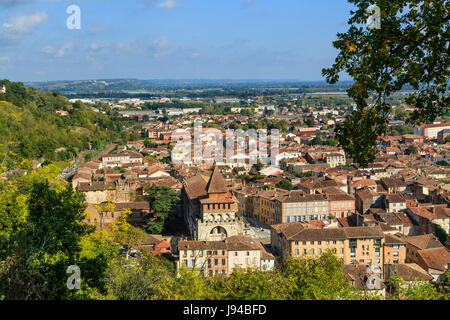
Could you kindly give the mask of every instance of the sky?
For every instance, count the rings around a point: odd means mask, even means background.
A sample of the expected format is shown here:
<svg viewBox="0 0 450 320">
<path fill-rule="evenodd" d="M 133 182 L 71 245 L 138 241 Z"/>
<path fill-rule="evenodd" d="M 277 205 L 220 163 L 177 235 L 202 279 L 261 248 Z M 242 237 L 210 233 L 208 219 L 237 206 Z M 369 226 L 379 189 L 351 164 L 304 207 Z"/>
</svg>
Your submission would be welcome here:
<svg viewBox="0 0 450 320">
<path fill-rule="evenodd" d="M 0 0 L 0 79 L 6 78 L 15 81 L 43 81 L 132 78 L 147 79 L 285 79 L 308 81 L 324 80 L 321 75 L 322 68 L 331 66 L 337 54 L 332 45 L 337 33 L 346 31 L 351 5 L 345 0 Z M 66 11 L 70 5 L 77 5 L 80 9 L 80 29 L 68 29 L 67 21 L 71 14 Z"/>
</svg>

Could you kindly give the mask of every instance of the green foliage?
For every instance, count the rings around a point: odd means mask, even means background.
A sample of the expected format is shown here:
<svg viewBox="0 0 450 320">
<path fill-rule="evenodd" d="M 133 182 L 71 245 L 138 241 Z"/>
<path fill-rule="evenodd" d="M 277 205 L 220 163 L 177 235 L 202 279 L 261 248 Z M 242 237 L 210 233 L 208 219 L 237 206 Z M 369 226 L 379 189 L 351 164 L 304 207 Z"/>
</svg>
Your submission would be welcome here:
<svg viewBox="0 0 450 320">
<path fill-rule="evenodd" d="M 408 154 L 418 154 L 418 150 L 416 146 L 412 145 L 408 146 L 407 150 Z"/>
<path fill-rule="evenodd" d="M 293 186 L 291 182 L 288 180 L 284 179 L 282 180 L 276 184 L 277 187 L 281 189 L 288 190 L 293 190 Z"/>
<path fill-rule="evenodd" d="M 387 1 L 365 0 L 349 0 L 356 8 L 351 14 L 348 31 L 337 35 L 337 39 L 333 44 L 339 53 L 332 67 L 321 71 L 331 85 L 337 82 L 342 71 L 347 72 L 354 80 L 352 87 L 347 90 L 348 95 L 355 101 L 357 108 L 343 123 L 337 126 L 336 131 L 339 142 L 350 157 L 363 167 L 374 160 L 377 136 L 386 134 L 387 118 L 392 109 L 387 99 L 390 95 L 408 85 L 416 91 L 407 97 L 406 102 L 416 108 L 408 120 L 419 122 L 431 122 L 438 116 L 449 112 L 450 98 L 447 94 L 449 79 L 449 44 L 448 40 L 450 13 L 449 15 L 450 4 L 444 0 L 426 1 L 424 5 L 415 0 L 397 0 Z M 377 5 L 381 11 L 381 28 L 366 28 L 366 23 L 371 13 L 366 11 L 370 5 Z"/>
<path fill-rule="evenodd" d="M 412 134 L 414 130 L 413 129 L 412 127 L 403 125 L 395 125 L 393 126 L 389 126 L 388 131 L 389 135 L 394 136 L 399 136 L 407 134 Z"/>
<path fill-rule="evenodd" d="M 157 300 L 166 299 L 173 294 L 170 289 L 173 287 L 174 275 L 170 273 L 162 261 L 147 254 L 143 253 L 136 258 L 131 260 L 120 257 L 114 258 L 111 262 L 106 273 L 106 281 L 107 295 L 98 297 L 102 299 L 139 300 Z"/>
<path fill-rule="evenodd" d="M 278 271 L 271 271 L 265 272 L 258 270 L 253 270 L 249 269 L 244 272 L 244 270 L 235 270 L 230 277 L 225 279 L 211 279 L 211 285 L 213 289 L 213 299 L 218 300 L 282 300 L 290 298 L 286 281 Z"/>
<path fill-rule="evenodd" d="M 321 300 L 352 299 L 356 298 L 355 293 L 353 289 L 344 275 L 343 268 L 343 262 L 338 259 L 331 251 L 327 251 L 318 259 L 296 259 L 290 258 L 287 262 L 283 270 L 283 276 L 287 279 L 287 283 L 289 294 L 289 298 L 295 300 Z"/>
<path fill-rule="evenodd" d="M 146 190 L 150 202 L 150 206 L 153 212 L 153 216 L 149 220 L 149 225 L 147 231 L 154 234 L 159 234 L 163 231 L 166 220 L 180 199 L 177 193 L 169 187 L 165 186 L 156 186 L 154 185 Z"/>
<path fill-rule="evenodd" d="M 448 236 L 447 232 L 439 225 L 437 224 L 435 224 L 434 234 L 435 234 L 439 241 L 443 244 L 445 244 Z"/>
<path fill-rule="evenodd" d="M 394 275 L 387 282 L 392 291 L 392 295 L 391 298 L 395 300 L 439 300 L 445 297 L 443 294 L 437 290 L 435 286 L 428 282 L 418 280 L 411 283 L 407 283 L 402 279 L 396 275 Z"/>
<path fill-rule="evenodd" d="M 122 129 L 121 121 L 114 121 L 107 116 L 93 111 L 87 106 L 81 103 L 70 104 L 66 98 L 58 94 L 45 93 L 31 88 L 27 88 L 21 83 L 13 83 L 3 79 L 0 84 L 6 84 L 7 94 L 0 94 L 0 162 L 7 167 L 3 171 L 15 168 L 22 159 L 35 159 L 44 158 L 51 161 L 60 160 L 71 160 L 81 150 L 89 149 L 90 142 L 95 149 L 100 148 L 102 143 L 109 141 Z M 56 113 L 57 110 L 68 111 L 68 115 L 62 116 Z M 61 147 L 66 148 L 59 152 L 54 151 Z"/>
<path fill-rule="evenodd" d="M 76 192 L 69 186 L 65 189 L 60 191 L 52 190 L 47 182 L 34 182 L 27 203 L 28 212 L 26 221 L 20 229 L 11 236 L 11 242 L 7 248 L 8 255 L 0 264 L 0 293 L 8 299 L 66 299 L 79 297 L 88 298 L 84 293 L 94 289 L 103 292 L 103 273 L 106 268 L 106 257 L 98 256 L 93 259 L 81 256 L 82 249 L 80 245 L 81 238 L 93 232 L 93 227 L 83 223 L 85 206 L 83 194 Z M 78 265 L 82 271 L 82 291 L 77 293 L 68 289 L 66 283 L 68 276 L 66 272 L 67 266 Z"/>
</svg>

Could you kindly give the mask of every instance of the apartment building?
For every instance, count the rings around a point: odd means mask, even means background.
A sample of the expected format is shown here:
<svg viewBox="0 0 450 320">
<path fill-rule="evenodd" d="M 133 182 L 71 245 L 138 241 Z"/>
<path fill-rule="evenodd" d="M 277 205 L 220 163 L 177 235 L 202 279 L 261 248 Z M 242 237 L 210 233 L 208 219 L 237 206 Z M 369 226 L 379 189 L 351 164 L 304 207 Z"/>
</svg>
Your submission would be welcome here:
<svg viewBox="0 0 450 320">
<path fill-rule="evenodd" d="M 387 194 L 385 198 L 385 207 L 387 212 L 390 213 L 396 213 L 402 210 L 406 209 L 406 201 L 402 195 L 400 194 Z"/>
<path fill-rule="evenodd" d="M 443 124 L 428 124 L 417 127 L 414 128 L 414 134 L 416 135 L 420 135 L 426 138 L 431 139 L 436 139 L 439 132 L 446 129 L 450 129 L 450 123 L 447 123 Z"/>
<path fill-rule="evenodd" d="M 304 195 L 298 192 L 293 192 L 288 195 L 280 197 L 274 201 L 274 224 L 278 224 L 282 223 L 304 221 L 327 219 L 329 215 L 329 201 L 325 195 L 321 194 L 306 194 Z"/>
<path fill-rule="evenodd" d="M 226 276 L 231 274 L 235 269 L 239 268 L 243 270 L 250 268 L 266 271 L 273 270 L 275 263 L 275 259 L 273 255 L 267 251 L 261 243 L 246 236 L 233 236 L 221 241 L 182 241 L 178 242 L 179 258 L 177 261 L 177 271 L 181 268 L 186 268 L 197 271 L 206 276 L 217 276 L 221 275 Z"/>
<path fill-rule="evenodd" d="M 378 266 L 382 273 L 383 265 L 383 248 L 385 235 L 379 226 L 371 227 L 358 227 L 328 228 L 322 229 L 316 228 L 312 228 L 306 224 L 301 223 L 289 223 L 272 226 L 272 246 L 279 255 L 285 260 L 290 256 L 304 258 L 311 257 L 315 258 L 330 250 L 347 265 L 356 262 L 362 264 Z"/>
<path fill-rule="evenodd" d="M 328 164 L 330 168 L 334 168 L 346 164 L 346 158 L 344 154 L 338 153 L 330 153 L 325 156 L 325 160 L 327 164 Z"/>
<path fill-rule="evenodd" d="M 385 234 L 384 247 L 384 264 L 404 264 L 406 260 L 406 243 L 398 237 L 394 235 L 389 234 Z"/>
<path fill-rule="evenodd" d="M 329 203 L 329 215 L 336 218 L 342 218 L 347 217 L 355 213 L 355 197 L 346 193 L 340 193 L 338 194 L 331 194 L 327 195 Z"/>
</svg>

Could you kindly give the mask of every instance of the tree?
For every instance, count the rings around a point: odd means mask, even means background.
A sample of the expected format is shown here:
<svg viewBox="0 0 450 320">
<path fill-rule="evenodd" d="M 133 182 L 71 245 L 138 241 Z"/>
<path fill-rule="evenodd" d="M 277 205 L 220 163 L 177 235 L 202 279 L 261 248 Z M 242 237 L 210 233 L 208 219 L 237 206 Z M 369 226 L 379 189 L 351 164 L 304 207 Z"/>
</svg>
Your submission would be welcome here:
<svg viewBox="0 0 450 320">
<path fill-rule="evenodd" d="M 401 278 L 397 275 L 393 275 L 387 282 L 388 287 L 391 289 L 392 295 L 392 299 L 397 300 L 439 300 L 443 298 L 443 294 L 436 289 L 431 283 L 424 281 L 417 280 L 412 283 L 407 283 Z"/>
<path fill-rule="evenodd" d="M 158 186 L 154 185 L 146 190 L 149 200 L 153 215 L 149 220 L 149 225 L 146 231 L 156 234 L 160 234 L 163 230 L 165 222 L 170 213 L 173 211 L 175 206 L 180 199 L 177 193 L 169 187 L 165 186 Z"/>
<path fill-rule="evenodd" d="M 409 85 L 415 92 L 406 97 L 406 102 L 415 108 L 408 120 L 412 122 L 432 122 L 438 116 L 449 112 L 450 98 L 446 93 L 449 82 L 449 47 L 448 36 L 449 32 L 450 4 L 445 0 L 423 1 L 407 0 L 378 1 L 374 0 L 348 0 L 357 7 L 348 22 L 350 26 L 346 33 L 339 33 L 333 45 L 339 53 L 332 67 L 321 71 L 328 83 L 335 84 L 339 79 L 341 71 L 346 71 L 355 81 L 347 93 L 356 102 L 356 111 L 350 114 L 345 121 L 336 127 L 336 134 L 340 144 L 351 158 L 362 167 L 373 161 L 375 157 L 377 137 L 386 133 L 388 115 L 391 111 L 391 106 L 386 99 L 393 93 Z M 365 28 L 364 25 L 372 13 L 368 8 L 376 4 L 380 8 L 381 20 L 380 28 Z"/>
<path fill-rule="evenodd" d="M 412 145 L 408 146 L 407 150 L 408 154 L 418 154 L 418 150 L 416 146 Z"/>
<path fill-rule="evenodd" d="M 282 272 L 283 276 L 287 279 L 286 283 L 289 293 L 290 299 L 297 300 L 325 300 L 348 299 L 352 299 L 356 298 L 355 292 L 344 275 L 343 268 L 343 262 L 336 257 L 329 249 L 317 259 L 310 258 L 302 259 L 289 258 Z"/>
<path fill-rule="evenodd" d="M 286 281 L 278 270 L 264 272 L 260 270 L 251 269 L 245 270 L 235 269 L 229 278 L 221 279 L 211 279 L 211 286 L 213 290 L 213 295 L 212 299 L 217 300 L 279 300 L 290 299 L 289 294 L 288 287 L 285 282 Z"/>
<path fill-rule="evenodd" d="M 106 261 L 104 256 L 98 256 L 93 259 L 81 256 L 82 249 L 80 244 L 81 238 L 95 231 L 93 227 L 84 223 L 84 194 L 74 191 L 70 185 L 62 191 L 52 190 L 47 182 L 37 182 L 33 184 L 30 196 L 27 202 L 28 212 L 24 226 L 11 238 L 12 244 L 9 256 L 0 265 L 0 292 L 8 299 L 68 299 L 77 297 L 86 297 L 83 292 L 92 286 L 101 291 L 103 290 L 103 273 L 106 268 Z M 77 293 L 69 289 L 65 283 L 68 277 L 66 273 L 67 267 L 73 265 L 78 265 L 82 271 L 81 276 L 82 291 Z"/>
<path fill-rule="evenodd" d="M 111 231 L 110 237 L 113 242 L 125 250 L 126 259 L 128 259 L 129 255 L 133 248 L 137 248 L 142 245 L 142 242 L 148 238 L 146 232 L 141 229 L 132 226 L 127 222 L 127 218 L 132 212 L 128 209 L 123 212 L 119 218 L 114 221 L 111 225 L 112 233 Z"/>
<path fill-rule="evenodd" d="M 281 189 L 288 190 L 293 190 L 293 186 L 291 182 L 288 180 L 284 179 L 279 182 L 278 182 L 276 186 Z"/>
<path fill-rule="evenodd" d="M 115 208 L 115 204 L 111 202 L 106 201 L 99 204 L 96 204 L 95 207 L 98 212 L 100 216 L 100 230 L 104 229 L 103 228 L 103 220 L 105 213 L 114 212 Z"/>
<path fill-rule="evenodd" d="M 434 233 L 439 240 L 442 244 L 445 244 L 448 236 L 447 232 L 439 225 L 437 224 L 436 223 Z"/>
</svg>

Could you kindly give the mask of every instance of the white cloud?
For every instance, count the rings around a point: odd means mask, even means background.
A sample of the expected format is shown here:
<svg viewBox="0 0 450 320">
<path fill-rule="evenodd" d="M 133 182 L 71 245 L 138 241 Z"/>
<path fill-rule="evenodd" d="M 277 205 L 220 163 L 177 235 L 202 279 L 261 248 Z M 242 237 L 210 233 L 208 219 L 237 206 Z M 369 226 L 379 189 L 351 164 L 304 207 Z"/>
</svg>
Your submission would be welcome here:
<svg viewBox="0 0 450 320">
<path fill-rule="evenodd" d="M 9 62 L 10 61 L 9 57 L 4 56 L 0 56 L 0 63 L 3 62 Z"/>
<path fill-rule="evenodd" d="M 178 4 L 178 2 L 174 0 L 166 0 L 162 2 L 157 5 L 158 7 L 163 8 L 171 9 L 177 6 Z"/>
<path fill-rule="evenodd" d="M 63 57 L 70 53 L 72 50 L 73 46 L 69 44 L 67 44 L 57 48 L 50 45 L 44 47 L 39 50 L 43 53 L 45 53 L 53 56 L 59 58 Z"/>
<path fill-rule="evenodd" d="M 0 37 L 9 40 L 19 40 L 25 36 L 31 34 L 34 29 L 43 22 L 48 19 L 48 15 L 44 12 L 37 12 L 32 14 L 23 16 L 13 17 L 9 21 L 4 23 L 0 29 Z"/>
<path fill-rule="evenodd" d="M 94 52 L 97 52 L 105 48 L 107 48 L 111 46 L 111 45 L 108 41 L 104 41 L 99 43 L 94 43 L 90 45 L 90 50 Z"/>
<path fill-rule="evenodd" d="M 170 44 L 170 43 L 166 36 L 162 36 L 161 38 L 153 41 L 153 46 L 151 47 L 158 49 L 163 49 L 171 45 Z"/>
</svg>

